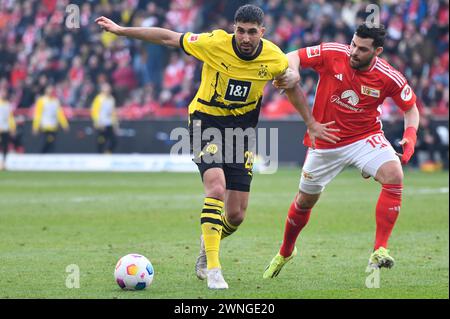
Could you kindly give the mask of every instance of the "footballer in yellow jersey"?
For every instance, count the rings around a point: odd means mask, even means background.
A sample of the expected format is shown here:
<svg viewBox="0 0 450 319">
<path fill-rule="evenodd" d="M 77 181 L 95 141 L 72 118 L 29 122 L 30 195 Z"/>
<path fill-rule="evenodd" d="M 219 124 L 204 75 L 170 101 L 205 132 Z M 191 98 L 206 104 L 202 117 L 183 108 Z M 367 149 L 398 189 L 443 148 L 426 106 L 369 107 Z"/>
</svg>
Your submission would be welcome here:
<svg viewBox="0 0 450 319">
<path fill-rule="evenodd" d="M 180 43 L 185 52 L 204 62 L 202 72 L 202 80 L 196 95 L 189 106 L 189 118 L 191 137 L 191 145 L 194 156 L 202 176 L 206 170 L 215 167 L 223 168 L 226 179 L 226 189 L 240 191 L 249 192 L 252 175 L 252 160 L 254 152 L 254 135 L 242 140 L 245 145 L 237 145 L 235 141 L 226 145 L 224 128 L 253 128 L 257 125 L 264 88 L 267 82 L 284 73 L 288 67 L 288 62 L 286 57 L 279 48 L 268 40 L 262 39 L 251 55 L 245 55 L 240 52 L 236 42 L 236 36 L 221 30 L 214 30 L 213 32 L 200 34 L 186 33 L 181 36 Z M 200 149 L 195 149 L 193 125 L 201 125 L 202 132 L 206 129 L 213 127 L 221 130 L 222 140 L 202 139 Z M 235 155 L 228 162 L 225 157 L 226 152 L 242 152 L 240 162 Z M 201 158 L 206 153 L 213 155 L 212 160 L 208 161 Z"/>
<path fill-rule="evenodd" d="M 111 86 L 107 83 L 103 83 L 101 86 L 101 91 L 94 99 L 91 108 L 91 115 L 94 127 L 97 132 L 97 149 L 98 153 L 113 153 L 117 143 L 116 133 L 119 125 L 117 115 L 115 108 L 115 99 L 111 93 Z"/>
<path fill-rule="evenodd" d="M 202 79 L 197 93 L 189 106 L 189 122 L 194 160 L 200 171 L 205 191 L 203 206 L 200 218 L 202 235 L 200 252 L 195 267 L 196 274 L 199 279 L 207 279 L 207 286 L 211 289 L 227 289 L 228 285 L 223 276 L 219 259 L 220 240 L 235 232 L 244 219 L 247 207 L 252 176 L 252 166 L 253 152 L 251 145 L 254 141 L 254 136 L 245 136 L 243 148 L 232 145 L 231 161 L 227 161 L 228 144 L 222 133 L 220 139 L 203 140 L 203 133 L 210 129 L 220 133 L 229 129 L 245 129 L 254 128 L 258 121 L 264 86 L 267 82 L 280 77 L 286 86 L 286 93 L 307 124 L 309 131 L 316 137 L 322 137 L 328 129 L 326 125 L 315 122 L 308 107 L 305 97 L 298 84 L 299 79 L 289 73 L 287 58 L 276 45 L 262 38 L 265 31 L 263 24 L 264 14 L 259 7 L 252 5 L 245 5 L 238 8 L 234 18 L 234 34 L 229 34 L 221 29 L 199 34 L 188 32 L 184 34 L 157 27 L 122 27 L 105 17 L 98 17 L 95 22 L 107 31 L 120 36 L 125 36 L 175 48 L 182 48 L 186 53 L 195 57 L 203 62 Z M 196 131 L 200 131 L 200 142 L 196 136 Z M 208 155 L 212 155 L 213 161 L 206 160 Z M 193 145 L 199 143 L 201 147 L 197 148 Z M 244 157 L 243 161 L 235 160 Z"/>
<path fill-rule="evenodd" d="M 32 126 L 33 134 L 35 135 L 41 132 L 44 142 L 40 153 L 50 153 L 54 151 L 57 132 L 60 125 L 65 131 L 69 131 L 69 124 L 65 116 L 59 101 L 56 95 L 56 91 L 54 85 L 48 85 L 45 90 L 45 94 L 39 97 L 36 102 Z"/>
<path fill-rule="evenodd" d="M 180 43 L 185 52 L 204 62 L 202 72 L 202 80 L 196 95 L 189 106 L 189 114 L 204 120 L 219 127 L 239 127 L 244 128 L 256 126 L 264 88 L 267 82 L 284 73 L 288 67 L 288 60 L 282 51 L 270 41 L 261 39 L 255 52 L 251 56 L 242 54 L 237 46 L 235 36 L 222 30 L 215 30 L 209 33 L 195 34 L 188 32 L 181 36 Z"/>
<path fill-rule="evenodd" d="M 226 189 L 244 192 L 249 192 L 252 178 L 253 155 L 255 151 L 255 135 L 247 136 L 227 144 L 225 140 L 224 128 L 240 128 L 244 129 L 257 127 L 264 87 L 267 82 L 284 73 L 288 67 L 288 62 L 286 57 L 278 47 L 268 40 L 261 39 L 251 55 L 245 55 L 239 50 L 235 35 L 221 30 L 215 30 L 209 33 L 195 34 L 189 32 L 181 36 L 180 45 L 187 54 L 191 55 L 204 62 L 202 70 L 202 80 L 196 95 L 189 106 L 189 124 L 191 136 L 191 145 L 194 161 L 198 166 L 202 177 L 208 169 L 216 167 L 223 169 L 225 175 Z M 212 137 L 205 139 L 201 138 L 199 148 L 195 149 L 194 136 L 194 125 L 201 125 L 200 137 L 204 130 L 213 127 L 221 130 L 222 140 L 216 140 Z M 204 160 L 204 154 L 210 155 L 212 160 Z M 225 159 L 226 153 L 231 153 L 230 161 Z"/>
</svg>

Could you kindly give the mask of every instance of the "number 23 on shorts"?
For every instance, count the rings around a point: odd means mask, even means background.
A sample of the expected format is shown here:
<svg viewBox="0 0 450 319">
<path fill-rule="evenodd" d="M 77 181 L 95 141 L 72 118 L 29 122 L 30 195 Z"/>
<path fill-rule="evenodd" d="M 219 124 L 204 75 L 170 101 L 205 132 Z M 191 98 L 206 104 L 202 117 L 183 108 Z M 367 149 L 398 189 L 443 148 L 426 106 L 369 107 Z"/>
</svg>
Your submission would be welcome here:
<svg viewBox="0 0 450 319">
<path fill-rule="evenodd" d="M 253 168 L 254 159 L 254 155 L 253 152 L 249 151 L 247 151 L 244 153 L 245 163 L 245 168 L 251 171 Z"/>
</svg>

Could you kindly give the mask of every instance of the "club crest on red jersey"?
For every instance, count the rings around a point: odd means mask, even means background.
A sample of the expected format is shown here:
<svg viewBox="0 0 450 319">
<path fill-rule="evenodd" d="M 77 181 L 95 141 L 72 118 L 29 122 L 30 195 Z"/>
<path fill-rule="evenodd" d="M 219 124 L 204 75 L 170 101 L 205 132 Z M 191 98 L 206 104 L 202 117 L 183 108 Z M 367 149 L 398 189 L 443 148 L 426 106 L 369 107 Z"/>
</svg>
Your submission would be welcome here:
<svg viewBox="0 0 450 319">
<path fill-rule="evenodd" d="M 380 95 L 380 90 L 372 88 L 365 86 L 361 86 L 361 93 L 365 95 L 377 98 L 379 98 L 381 94 Z"/>
<path fill-rule="evenodd" d="M 321 52 L 320 44 L 316 46 L 308 47 L 307 46 L 306 51 L 308 58 L 310 58 L 320 56 Z"/>
</svg>

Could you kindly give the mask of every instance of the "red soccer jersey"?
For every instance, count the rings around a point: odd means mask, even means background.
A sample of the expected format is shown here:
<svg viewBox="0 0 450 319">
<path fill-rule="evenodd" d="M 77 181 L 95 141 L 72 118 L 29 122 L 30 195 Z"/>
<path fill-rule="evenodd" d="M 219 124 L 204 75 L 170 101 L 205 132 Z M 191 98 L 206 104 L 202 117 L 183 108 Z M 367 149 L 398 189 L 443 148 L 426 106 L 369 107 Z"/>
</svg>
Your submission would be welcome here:
<svg viewBox="0 0 450 319">
<path fill-rule="evenodd" d="M 386 97 L 391 97 L 403 111 L 409 110 L 416 103 L 416 97 L 403 75 L 381 58 L 376 58 L 370 69 L 366 71 L 355 70 L 350 65 L 350 46 L 336 43 L 324 43 L 320 45 L 299 49 L 300 64 L 302 68 L 312 67 L 319 75 L 319 79 L 316 90 L 316 94 L 312 112 L 315 119 L 322 124 L 332 121 L 337 122 L 331 127 L 341 129 L 337 134 L 341 139 L 336 145 L 319 139 L 315 140 L 317 149 L 334 148 L 350 144 L 376 133 L 382 132 L 382 124 L 380 119 L 381 111 L 381 106 Z M 304 141 L 305 146 L 312 147 L 309 136 L 307 132 Z"/>
</svg>

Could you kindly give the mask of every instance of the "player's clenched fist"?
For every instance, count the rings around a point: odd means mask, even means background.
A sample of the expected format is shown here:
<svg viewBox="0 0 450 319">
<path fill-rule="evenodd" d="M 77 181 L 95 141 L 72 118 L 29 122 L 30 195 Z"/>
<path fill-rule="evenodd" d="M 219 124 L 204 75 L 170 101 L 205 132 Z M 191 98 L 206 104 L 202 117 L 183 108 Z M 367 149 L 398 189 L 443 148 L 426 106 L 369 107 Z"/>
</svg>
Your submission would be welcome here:
<svg viewBox="0 0 450 319">
<path fill-rule="evenodd" d="M 94 21 L 105 30 L 112 33 L 119 35 L 122 29 L 122 27 L 116 24 L 116 23 L 109 19 L 103 16 L 101 16 Z"/>
</svg>

